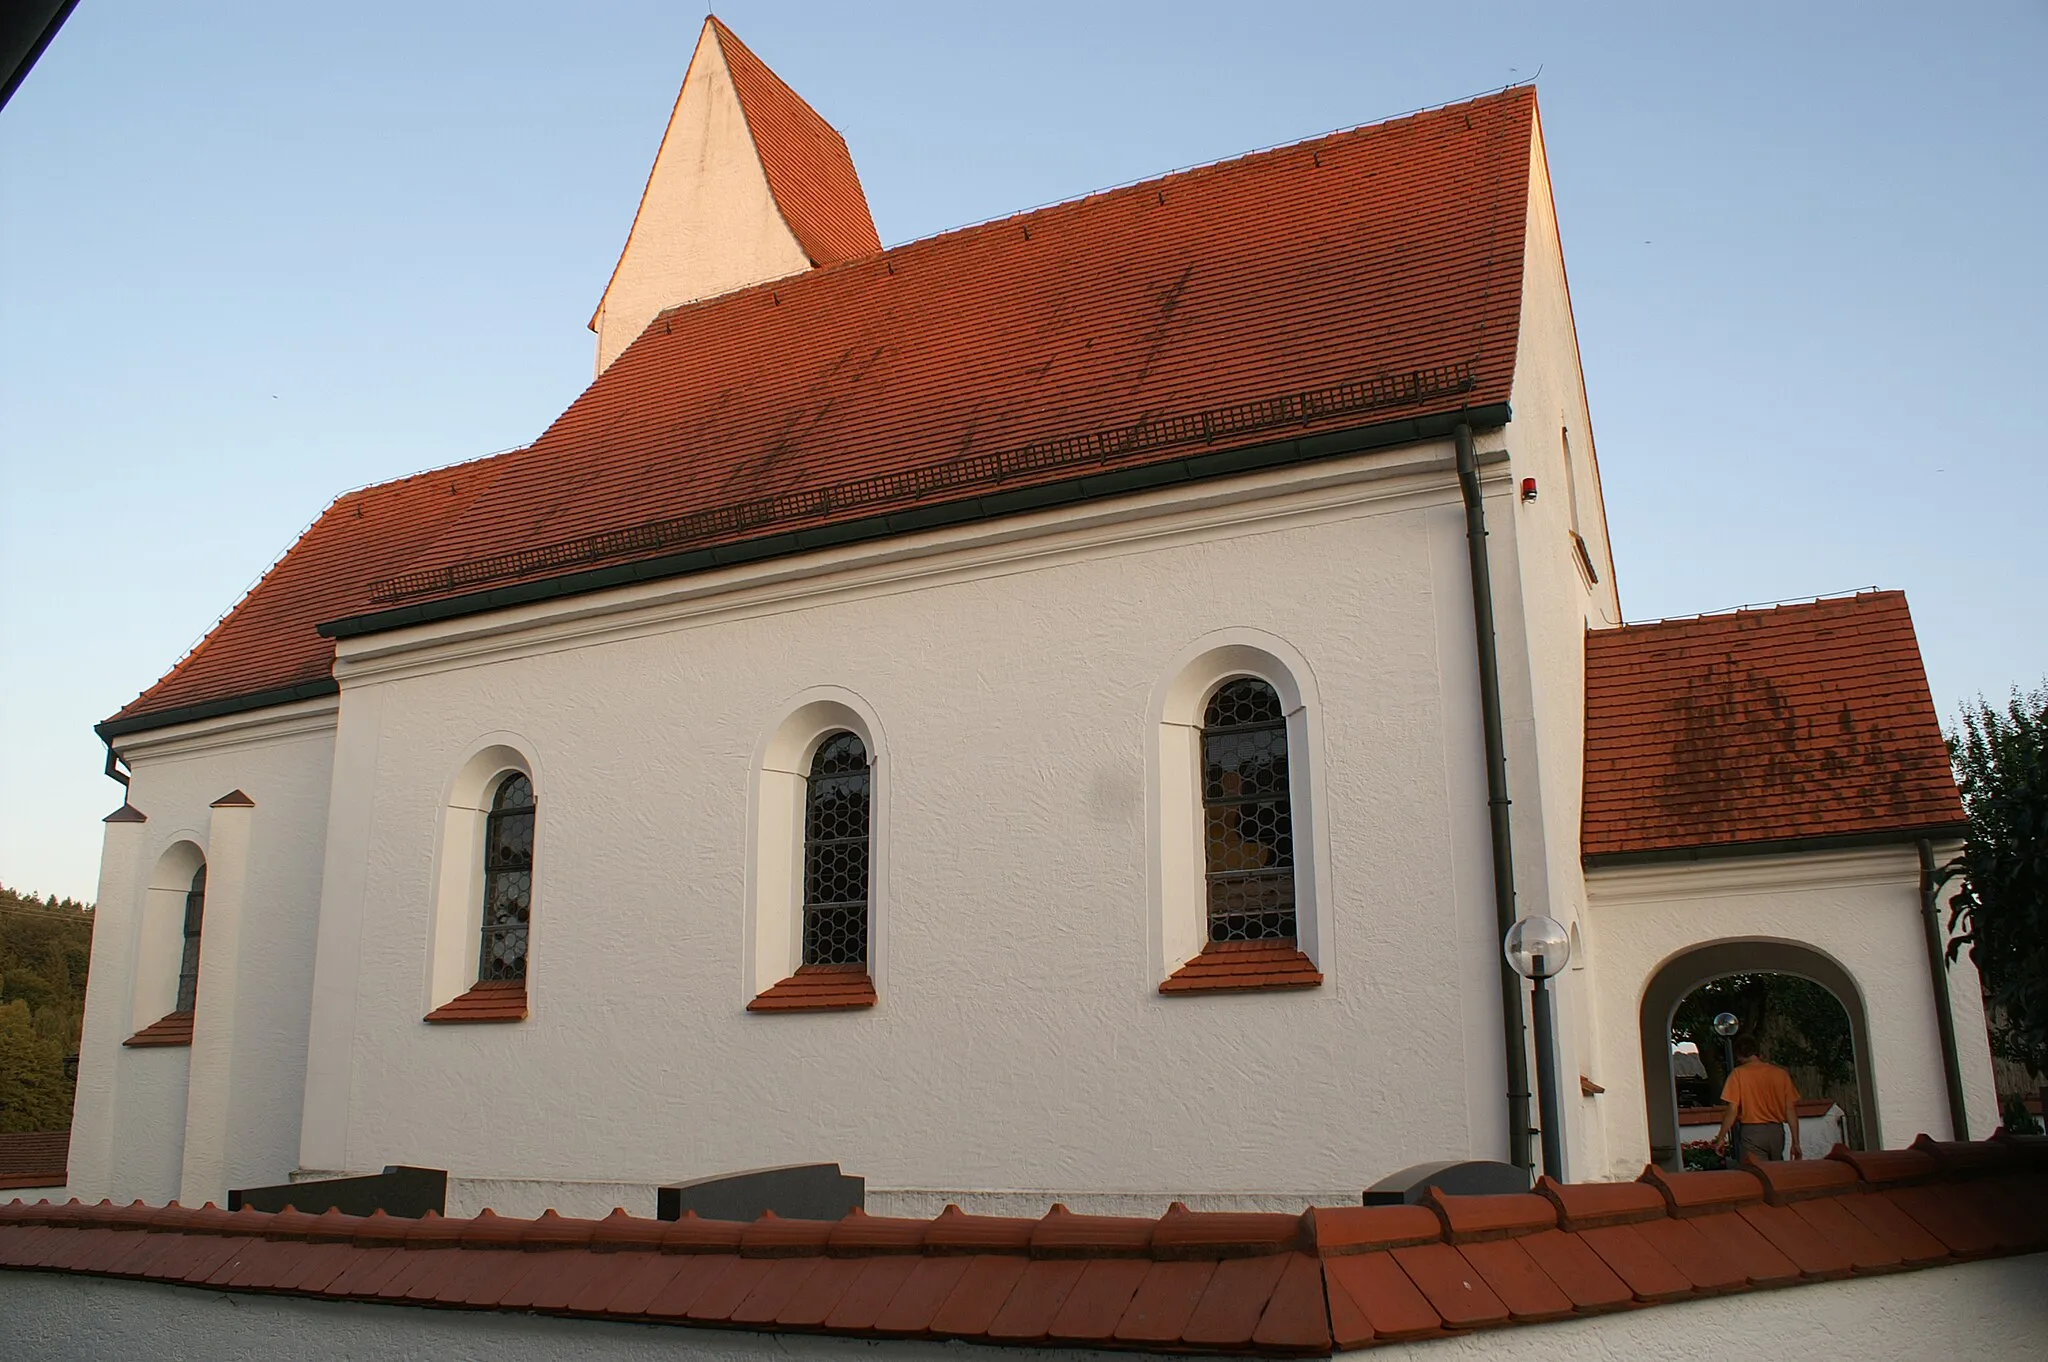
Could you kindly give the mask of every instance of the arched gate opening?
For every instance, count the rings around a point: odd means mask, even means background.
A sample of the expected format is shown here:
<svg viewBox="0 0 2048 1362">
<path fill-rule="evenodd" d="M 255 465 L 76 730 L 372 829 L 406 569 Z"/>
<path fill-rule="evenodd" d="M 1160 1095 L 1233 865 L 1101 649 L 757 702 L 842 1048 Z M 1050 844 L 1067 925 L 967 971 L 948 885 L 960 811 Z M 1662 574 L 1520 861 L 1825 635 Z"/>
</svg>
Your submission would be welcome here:
<svg viewBox="0 0 2048 1362">
<path fill-rule="evenodd" d="M 1677 1170 L 1680 1157 L 1679 1118 L 1670 1039 L 1671 1027 L 1679 1005 L 1691 993 L 1711 981 L 1732 975 L 1778 973 L 1805 978 L 1830 992 L 1848 1015 L 1865 1145 L 1881 1148 L 1864 1000 L 1852 977 L 1837 963 L 1811 946 L 1767 939 L 1711 942 L 1688 950 L 1666 962 L 1651 979 L 1643 994 L 1639 1019 L 1651 1162 Z"/>
</svg>

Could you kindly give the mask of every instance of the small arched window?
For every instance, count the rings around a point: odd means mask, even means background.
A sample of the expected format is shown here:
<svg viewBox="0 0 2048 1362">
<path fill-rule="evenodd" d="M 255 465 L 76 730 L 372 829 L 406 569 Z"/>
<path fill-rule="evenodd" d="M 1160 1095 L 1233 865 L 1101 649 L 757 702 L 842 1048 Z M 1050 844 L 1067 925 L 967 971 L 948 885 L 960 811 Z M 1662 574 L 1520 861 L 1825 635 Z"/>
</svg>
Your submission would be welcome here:
<svg viewBox="0 0 2048 1362">
<path fill-rule="evenodd" d="M 805 803 L 802 959 L 803 965 L 865 965 L 868 954 L 871 778 L 866 747 L 856 734 L 840 730 L 828 736 L 819 746 L 811 763 Z"/>
<path fill-rule="evenodd" d="M 174 1013 L 190 1013 L 195 1012 L 207 867 L 202 863 L 195 872 L 185 897 L 184 909 L 182 950 Z"/>
<path fill-rule="evenodd" d="M 522 981 L 526 978 L 536 804 L 530 778 L 515 771 L 502 778 L 493 797 L 485 828 L 482 935 L 478 982 Z"/>
<path fill-rule="evenodd" d="M 1242 677 L 1226 683 L 1212 694 L 1204 714 L 1202 736 L 1203 837 L 1207 886 L 1208 940 L 1213 943 L 1249 941 L 1294 941 L 1297 936 L 1293 835 L 1290 797 L 1286 711 L 1272 686 L 1258 678 Z"/>
</svg>

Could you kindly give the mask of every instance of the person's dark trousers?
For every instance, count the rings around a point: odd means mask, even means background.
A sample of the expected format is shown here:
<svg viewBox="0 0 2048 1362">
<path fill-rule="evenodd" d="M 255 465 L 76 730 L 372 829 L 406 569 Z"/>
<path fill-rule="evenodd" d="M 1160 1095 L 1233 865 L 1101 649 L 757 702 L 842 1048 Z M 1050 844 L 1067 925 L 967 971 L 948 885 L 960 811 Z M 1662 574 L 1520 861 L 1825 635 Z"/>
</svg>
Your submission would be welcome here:
<svg viewBox="0 0 2048 1362">
<path fill-rule="evenodd" d="M 1741 1153 L 1757 1159 L 1780 1161 L 1784 1158 L 1786 1143 L 1786 1127 L 1780 1124 L 1742 1123 L 1738 1128 Z"/>
</svg>

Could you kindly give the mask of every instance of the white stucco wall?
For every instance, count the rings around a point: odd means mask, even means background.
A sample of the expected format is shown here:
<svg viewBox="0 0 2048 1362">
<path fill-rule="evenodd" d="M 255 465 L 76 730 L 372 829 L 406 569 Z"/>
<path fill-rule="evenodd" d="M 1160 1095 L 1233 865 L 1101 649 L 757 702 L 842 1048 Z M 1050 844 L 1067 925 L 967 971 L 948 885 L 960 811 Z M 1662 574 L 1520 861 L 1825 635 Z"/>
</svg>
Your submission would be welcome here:
<svg viewBox="0 0 2048 1362">
<path fill-rule="evenodd" d="M 1599 932 L 1600 950 L 1593 967 L 1608 1017 L 1598 1036 L 1607 1093 L 1599 1099 L 1610 1157 L 1604 1176 L 1633 1177 L 1650 1157 L 1637 1014 L 1647 986 L 1665 963 L 1699 944 L 1727 940 L 1788 941 L 1812 947 L 1846 970 L 1864 996 L 1880 1134 L 1886 1147 L 1902 1147 L 1920 1133 L 1950 1138 L 1944 1074 L 1920 914 L 1917 858 L 1909 846 L 1595 870 L 1588 876 L 1589 916 Z M 1966 960 L 1950 968 L 1950 990 L 1973 1138 L 1987 1138 L 1999 1125 L 1977 975 Z"/>
<path fill-rule="evenodd" d="M 783 219 L 770 190 L 714 28 L 705 23 L 659 149 L 626 244 L 590 326 L 597 332 L 596 371 L 602 373 L 662 309 L 803 271 L 811 264 Z"/>
<path fill-rule="evenodd" d="M 1594 949 L 1583 915 L 1584 891 L 1580 846 L 1584 735 L 1584 638 L 1587 629 L 1617 625 L 1620 614 L 1601 505 L 1583 377 L 1540 124 L 1533 130 L 1517 361 L 1512 392 L 1513 420 L 1504 432 L 1511 473 L 1485 505 L 1496 604 L 1519 916 L 1545 914 L 1579 930 L 1581 957 Z M 1602 1006 L 1582 968 L 1554 979 L 1566 1172 L 1579 1177 L 1604 1163 L 1603 1133 L 1591 1099 L 1581 1096 L 1579 1077 L 1604 1083 L 1592 1038 L 1603 1023 Z M 1569 429 L 1577 467 L 1578 521 L 1591 553 L 1597 581 L 1585 574 L 1572 541 L 1572 500 L 1561 431 Z M 1532 1093 L 1537 1069 L 1532 1026 L 1528 1035 Z M 1536 499 L 1523 499 L 1521 483 L 1536 479 Z M 1532 1096 L 1532 1125 L 1541 1120 Z"/>
<path fill-rule="evenodd" d="M 10 1272 L 0 1288 L 0 1332 L 27 1357 L 58 1361 L 146 1357 L 168 1362 L 273 1362 L 294 1358 L 433 1359 L 437 1362 L 546 1362 L 569 1356 L 601 1362 L 688 1358 L 696 1362 L 821 1362 L 854 1356 L 874 1362 L 954 1362 L 1001 1357 L 1026 1362 L 1062 1362 L 1132 1356 L 1126 1353 L 827 1338 L 334 1302 L 214 1291 L 49 1273 Z M 1602 1362 L 1649 1357 L 1795 1357 L 1807 1362 L 1886 1362 L 1890 1359 L 1959 1358 L 2001 1362 L 2038 1359 L 2048 1315 L 2048 1257 L 2033 1255 L 1893 1275 L 1710 1298 L 1507 1330 L 1491 1330 L 1372 1349 L 1375 1362 L 1452 1362 L 1509 1355 L 1526 1362 Z"/>
<path fill-rule="evenodd" d="M 400 1162 L 446 1167 L 458 1176 L 637 1184 L 826 1157 L 888 1190 L 1353 1196 L 1377 1175 L 1430 1156 L 1501 1153 L 1494 954 L 1462 524 L 1445 444 L 1155 496 L 1140 519 L 1130 502 L 699 578 L 346 643 L 302 1166 L 350 1171 Z M 1148 942 L 1147 699 L 1195 641 L 1236 626 L 1283 639 L 1315 672 L 1330 848 L 1326 986 L 1304 993 L 1162 999 Z M 887 733 L 890 872 L 879 1006 L 851 1014 L 750 1016 L 745 899 L 751 763 L 792 698 L 822 685 L 855 695 Z M 442 798 L 453 773 L 489 734 L 532 758 L 540 813 L 527 1023 L 425 1027 Z"/>
<path fill-rule="evenodd" d="M 314 939 L 327 811 L 334 703 L 282 707 L 116 740 L 133 773 L 127 798 L 149 821 L 107 825 L 73 1136 L 71 1187 L 80 1197 L 161 1202 L 177 1197 L 222 1200 L 227 1188 L 282 1181 L 296 1163 Z M 137 989 L 159 1000 L 174 994 L 177 955 L 143 950 L 143 906 L 155 867 L 179 843 L 191 843 L 209 855 L 208 906 L 201 937 L 201 972 L 194 1047 L 129 1049 L 120 1043 L 135 1031 Z M 255 802 L 251 809 L 214 809 L 213 802 L 238 787 Z M 203 1072 L 203 1111 L 190 1100 L 195 1057 Z M 235 870 L 213 863 L 238 841 Z M 144 968 L 172 979 L 139 979 Z M 196 1114 L 200 1139 L 187 1145 Z"/>
</svg>

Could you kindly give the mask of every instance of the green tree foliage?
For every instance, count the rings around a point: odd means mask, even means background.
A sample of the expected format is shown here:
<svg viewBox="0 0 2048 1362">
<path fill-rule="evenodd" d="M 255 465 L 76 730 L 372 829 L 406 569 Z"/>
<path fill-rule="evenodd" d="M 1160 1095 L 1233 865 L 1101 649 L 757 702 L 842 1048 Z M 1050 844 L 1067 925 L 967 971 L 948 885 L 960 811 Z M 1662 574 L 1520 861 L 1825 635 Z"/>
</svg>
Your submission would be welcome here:
<svg viewBox="0 0 2048 1362">
<path fill-rule="evenodd" d="M 67 1129 L 70 1123 L 74 1083 L 65 1073 L 65 1057 L 78 1053 L 93 920 L 91 909 L 72 900 L 24 895 L 0 886 L 0 1133 Z"/>
<path fill-rule="evenodd" d="M 1693 1042 L 1707 1071 L 1709 1092 L 1717 1096 L 1727 1075 L 1722 1040 L 1712 1029 L 1712 1018 L 1723 1011 L 1733 1013 L 1741 1023 L 1741 1033 L 1760 1037 L 1769 1060 L 1791 1071 L 1804 1096 L 1836 1095 L 1846 1108 L 1854 1107 L 1855 1059 L 1848 1015 L 1840 1002 L 1823 986 L 1798 976 L 1779 973 L 1736 974 L 1709 982 L 1686 997 L 1675 1013 L 1670 1036 L 1672 1043 Z"/>
<path fill-rule="evenodd" d="M 1990 1002 L 1993 1051 L 2039 1072 L 2048 1072 L 2048 684 L 2030 693 L 2014 692 L 2003 712 L 1981 699 L 1963 710 L 1961 729 L 1949 737 L 1950 752 L 1971 826 L 1963 854 L 1961 887 L 1950 905 L 1951 959 L 1966 949 L 1980 974 Z"/>
</svg>

